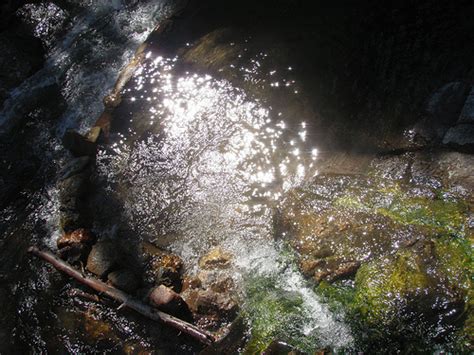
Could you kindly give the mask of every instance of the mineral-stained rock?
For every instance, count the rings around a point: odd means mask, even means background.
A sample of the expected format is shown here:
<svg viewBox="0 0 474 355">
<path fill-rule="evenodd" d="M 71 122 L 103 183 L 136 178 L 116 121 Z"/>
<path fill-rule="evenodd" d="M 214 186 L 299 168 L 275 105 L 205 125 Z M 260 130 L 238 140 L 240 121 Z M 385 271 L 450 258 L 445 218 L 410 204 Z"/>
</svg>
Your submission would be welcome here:
<svg viewBox="0 0 474 355">
<path fill-rule="evenodd" d="M 419 242 L 409 248 L 401 250 L 391 257 L 380 259 L 364 265 L 359 269 L 355 281 L 355 292 L 354 306 L 368 323 L 380 327 L 388 327 L 396 332 L 405 332 L 407 328 L 403 325 L 420 318 L 440 331 L 439 327 L 457 322 L 462 314 L 469 306 L 469 293 L 472 288 L 472 276 L 471 253 L 470 248 L 461 240 L 446 237 L 432 241 Z M 397 298 L 397 302 L 392 301 L 395 294 Z"/>
<path fill-rule="evenodd" d="M 57 241 L 58 250 L 59 249 L 76 244 L 92 244 L 96 239 L 94 235 L 87 229 L 82 228 L 73 231 L 73 232 L 63 234 Z"/>
<path fill-rule="evenodd" d="M 196 289 L 201 287 L 202 286 L 202 282 L 200 278 L 198 277 L 185 276 L 183 279 L 183 283 L 182 290 L 183 292 L 187 290 L 188 289 Z"/>
<path fill-rule="evenodd" d="M 150 243 L 143 243 L 142 250 L 146 258 L 148 258 L 147 277 L 147 281 L 157 284 L 162 284 L 171 288 L 176 292 L 180 292 L 182 288 L 182 273 L 183 263 L 180 257 L 157 247 Z"/>
<path fill-rule="evenodd" d="M 116 244 L 112 241 L 100 241 L 94 245 L 89 255 L 87 262 L 87 269 L 91 272 L 101 277 L 105 277 L 108 273 L 118 266 L 121 259 L 121 254 Z"/>
<path fill-rule="evenodd" d="M 129 270 L 125 269 L 121 269 L 109 273 L 107 277 L 110 283 L 116 287 L 128 293 L 131 293 L 137 290 L 140 285 L 140 280 L 138 276 L 133 272 Z"/>
<path fill-rule="evenodd" d="M 232 259 L 232 254 L 226 251 L 219 247 L 213 249 L 199 260 L 199 266 L 203 269 L 225 268 L 229 267 Z"/>
</svg>

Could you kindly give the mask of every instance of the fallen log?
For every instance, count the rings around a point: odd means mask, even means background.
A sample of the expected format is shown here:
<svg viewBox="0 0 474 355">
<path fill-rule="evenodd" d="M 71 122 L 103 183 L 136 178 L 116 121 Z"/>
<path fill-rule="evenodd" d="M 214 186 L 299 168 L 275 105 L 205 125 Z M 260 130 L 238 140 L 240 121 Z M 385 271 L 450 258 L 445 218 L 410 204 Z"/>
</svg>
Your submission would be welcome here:
<svg viewBox="0 0 474 355">
<path fill-rule="evenodd" d="M 57 270 L 62 272 L 100 293 L 105 295 L 121 303 L 120 308 L 125 307 L 132 309 L 146 317 L 156 321 L 159 321 L 180 331 L 207 345 L 213 344 L 216 340 L 212 334 L 180 319 L 158 310 L 136 299 L 124 292 L 99 280 L 85 276 L 66 262 L 60 259 L 49 251 L 43 251 L 33 246 L 28 249 L 29 252 L 53 265 Z"/>
</svg>

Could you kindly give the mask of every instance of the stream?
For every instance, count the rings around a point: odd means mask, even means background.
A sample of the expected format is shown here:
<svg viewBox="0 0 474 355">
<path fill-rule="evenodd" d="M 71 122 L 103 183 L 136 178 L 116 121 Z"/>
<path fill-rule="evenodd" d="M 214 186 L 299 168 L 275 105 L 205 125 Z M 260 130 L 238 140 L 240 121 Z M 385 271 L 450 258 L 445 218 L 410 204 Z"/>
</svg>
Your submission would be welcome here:
<svg viewBox="0 0 474 355">
<path fill-rule="evenodd" d="M 65 166 L 77 160 L 64 148 L 63 135 L 71 129 L 86 136 L 106 111 L 111 125 L 104 128 L 89 173 L 84 200 L 87 229 L 100 240 L 96 245 L 111 246 L 105 259 L 120 259 L 111 271 L 130 271 L 138 283 L 131 293 L 144 301 L 148 288 L 160 284 L 145 253 L 167 253 L 182 262 L 179 287 L 170 286 L 188 303 L 197 325 L 222 335 L 241 321 L 244 327 L 230 336 L 232 344 L 216 352 L 238 353 L 437 353 L 473 351 L 472 266 L 474 160 L 470 146 L 451 145 L 442 140 L 421 144 L 417 128 L 427 126 L 418 113 L 397 120 L 391 97 L 371 106 L 362 102 L 378 99 L 365 84 L 370 78 L 353 38 L 362 34 L 350 28 L 364 10 L 352 8 L 342 15 L 337 6 L 320 5 L 325 17 L 281 0 L 272 10 L 261 3 L 247 13 L 248 5 L 217 6 L 215 1 L 111 1 L 26 4 L 16 14 L 30 26 L 45 50 L 43 66 L 8 93 L 0 112 L 2 160 L 0 219 L 0 299 L 5 308 L 0 315 L 0 353 L 146 353 L 197 354 L 204 347 L 185 336 L 107 301 L 98 302 L 69 296 L 75 284 L 25 251 L 31 244 L 59 252 L 57 242 L 69 229 L 64 217 Z M 470 85 L 454 83 L 422 96 L 430 114 L 469 115 Z M 134 64 L 132 77 L 120 89 L 112 108 L 105 100 L 129 62 Z M 204 310 L 191 304 L 204 293 L 231 300 L 232 312 L 217 302 Z M 436 123 L 432 135 L 470 123 Z M 329 23 L 349 18 L 341 30 L 329 30 Z M 75 265 L 92 271 L 90 256 Z M 147 44 L 140 61 L 136 49 Z M 205 262 L 217 254 L 217 266 Z M 350 51 L 353 60 L 343 63 Z"/>
</svg>

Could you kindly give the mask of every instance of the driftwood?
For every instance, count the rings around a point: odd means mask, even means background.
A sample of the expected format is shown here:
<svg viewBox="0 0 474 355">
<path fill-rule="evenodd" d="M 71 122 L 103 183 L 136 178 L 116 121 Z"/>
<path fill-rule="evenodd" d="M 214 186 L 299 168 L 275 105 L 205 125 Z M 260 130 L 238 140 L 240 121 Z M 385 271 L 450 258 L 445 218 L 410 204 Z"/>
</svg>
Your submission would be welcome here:
<svg viewBox="0 0 474 355">
<path fill-rule="evenodd" d="M 159 321 L 184 333 L 207 345 L 213 344 L 216 340 L 212 334 L 182 320 L 160 311 L 140 301 L 135 299 L 126 293 L 101 281 L 95 279 L 91 277 L 87 277 L 67 263 L 48 251 L 43 251 L 33 246 L 28 249 L 29 252 L 53 265 L 57 270 L 62 272 L 100 293 L 105 295 L 121 303 L 120 308 L 125 307 L 132 309 L 146 317 L 156 321 Z"/>
</svg>

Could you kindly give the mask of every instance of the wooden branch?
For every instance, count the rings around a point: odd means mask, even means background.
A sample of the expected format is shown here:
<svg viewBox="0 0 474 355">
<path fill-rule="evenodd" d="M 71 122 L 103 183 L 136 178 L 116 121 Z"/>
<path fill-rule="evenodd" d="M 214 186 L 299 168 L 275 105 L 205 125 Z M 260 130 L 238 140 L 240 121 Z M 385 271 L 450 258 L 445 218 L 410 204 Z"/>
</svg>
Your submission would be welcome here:
<svg viewBox="0 0 474 355">
<path fill-rule="evenodd" d="M 156 321 L 159 321 L 176 329 L 186 334 L 207 345 L 213 344 L 216 340 L 212 334 L 180 319 L 158 310 L 140 301 L 135 299 L 126 293 L 99 280 L 85 276 L 66 262 L 60 259 L 49 251 L 43 251 L 33 246 L 28 249 L 29 252 L 53 265 L 57 270 L 62 272 L 100 293 L 105 295 L 121 303 L 121 307 L 127 307 L 134 310 L 146 317 Z"/>
</svg>

